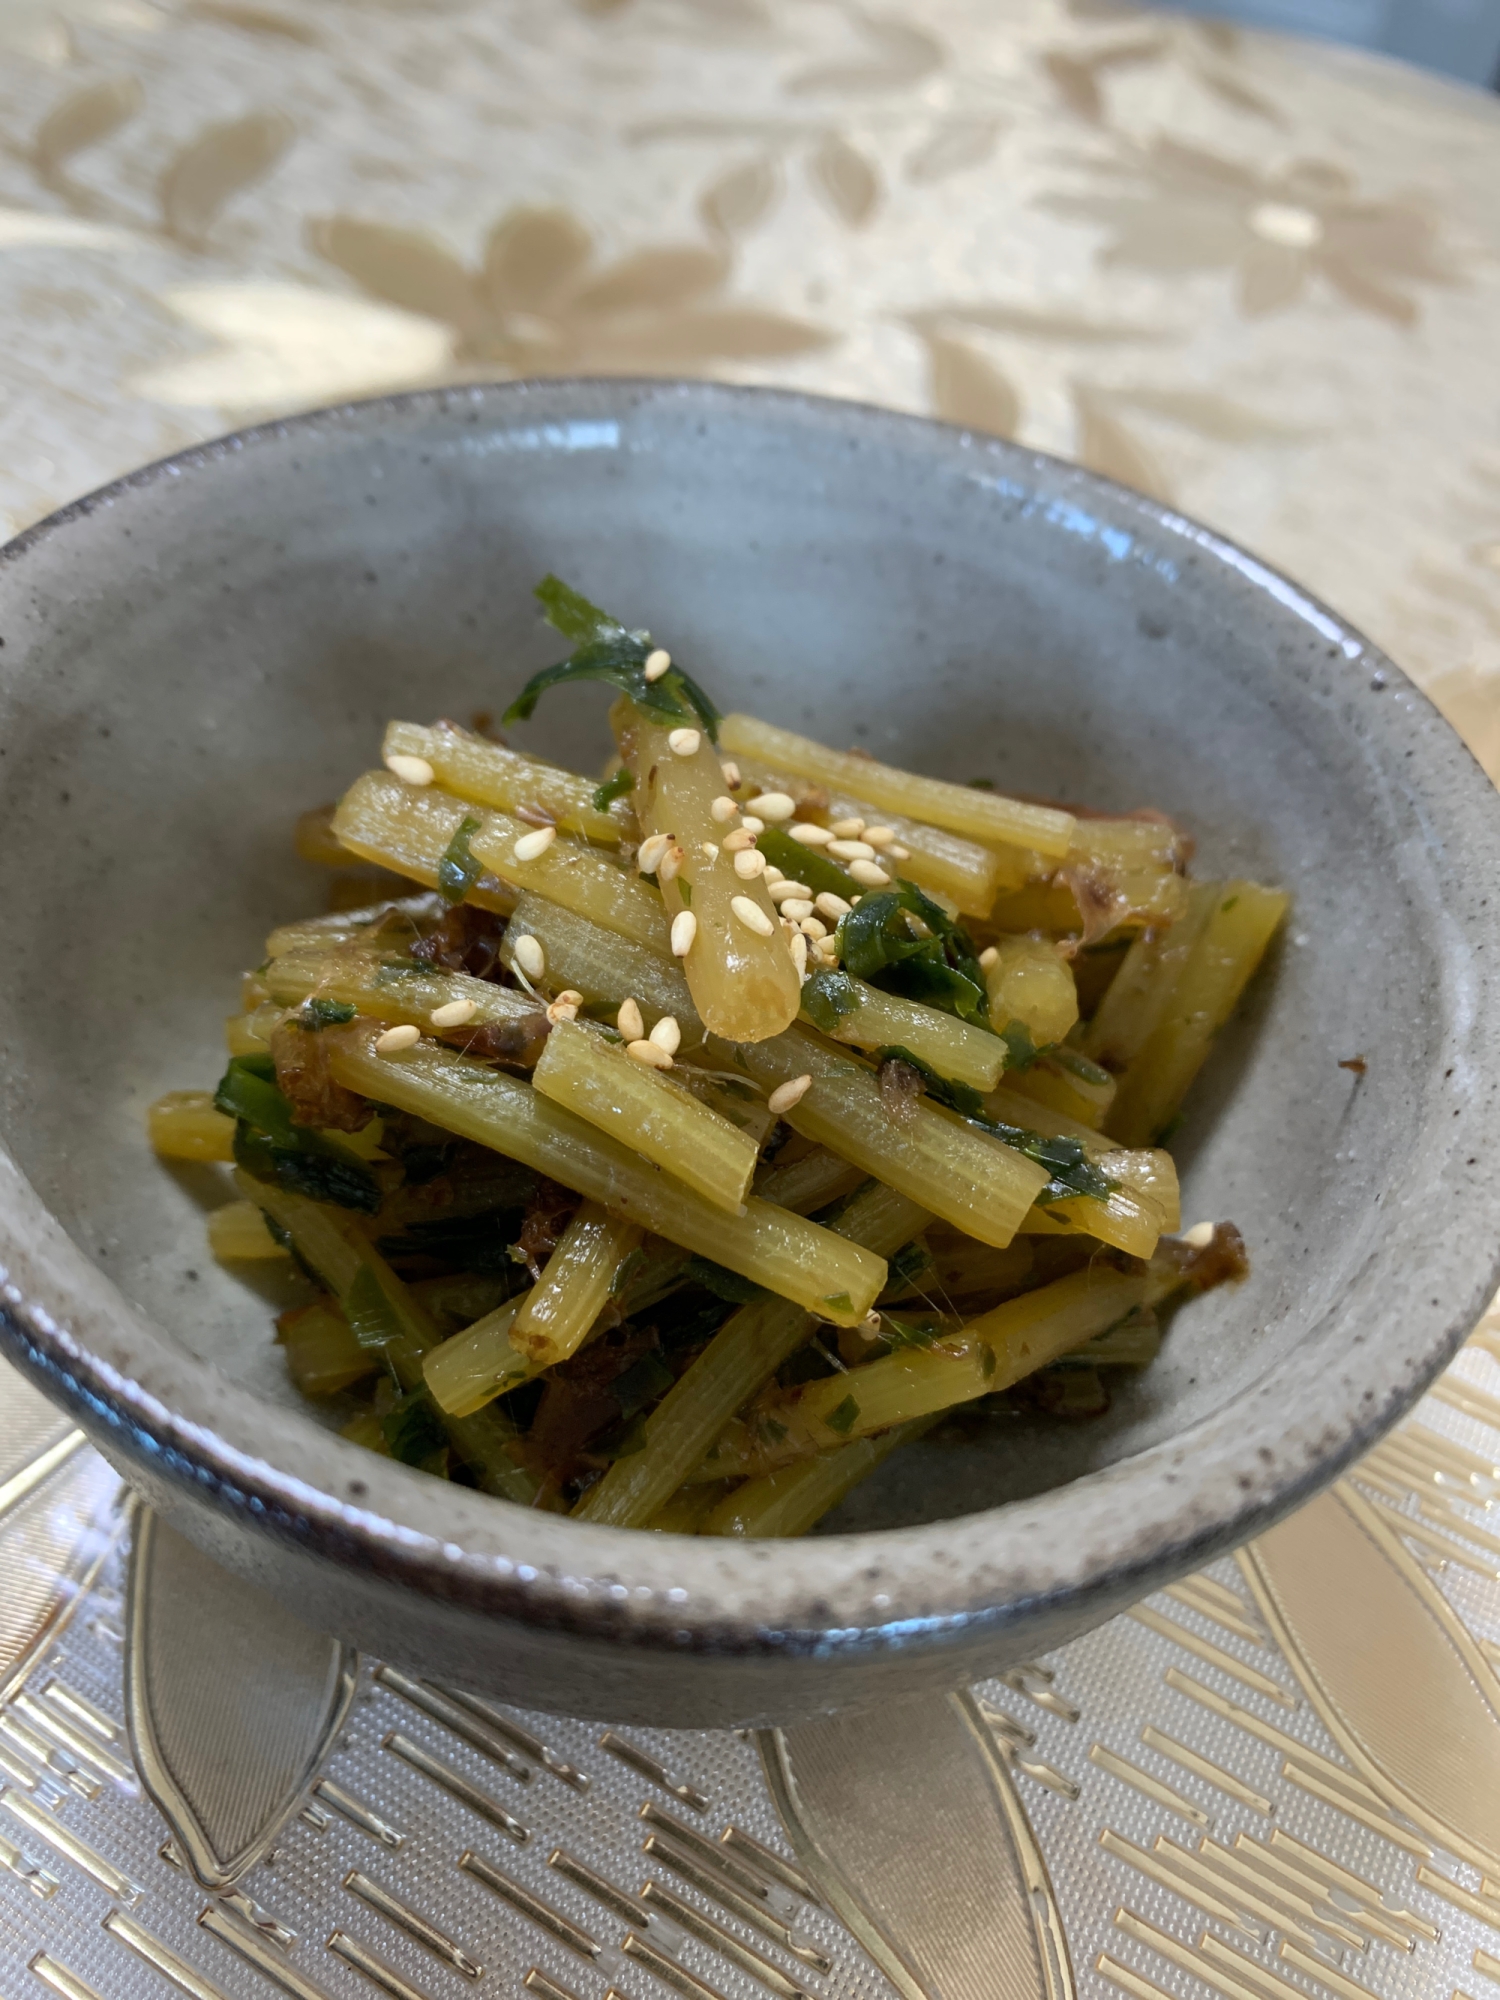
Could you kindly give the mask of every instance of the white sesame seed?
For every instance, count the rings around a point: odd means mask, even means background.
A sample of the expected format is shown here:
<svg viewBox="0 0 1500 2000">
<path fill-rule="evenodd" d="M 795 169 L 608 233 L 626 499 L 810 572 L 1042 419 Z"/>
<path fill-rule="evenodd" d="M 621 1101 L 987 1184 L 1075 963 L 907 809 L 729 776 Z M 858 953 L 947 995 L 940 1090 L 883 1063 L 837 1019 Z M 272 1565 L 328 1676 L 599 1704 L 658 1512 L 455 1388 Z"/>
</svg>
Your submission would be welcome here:
<svg viewBox="0 0 1500 2000">
<path fill-rule="evenodd" d="M 805 978 L 807 971 L 807 940 L 799 930 L 793 934 L 790 940 L 790 949 L 794 964 L 800 978 Z"/>
<path fill-rule="evenodd" d="M 558 1005 L 571 1005 L 576 1009 L 582 1008 L 584 1001 L 584 997 L 582 993 L 574 989 L 565 989 L 556 996 Z"/>
<path fill-rule="evenodd" d="M 825 891 L 819 893 L 814 899 L 815 906 L 818 911 L 835 922 L 848 912 L 853 905 L 831 892 Z"/>
<path fill-rule="evenodd" d="M 546 1019 L 553 1025 L 565 1021 L 570 1022 L 576 1020 L 579 1012 L 579 1003 L 570 997 L 561 995 L 546 1008 Z"/>
<path fill-rule="evenodd" d="M 887 858 L 897 862 L 904 862 L 910 859 L 910 850 L 900 845 L 890 845 L 884 850 Z"/>
<path fill-rule="evenodd" d="M 684 758 L 692 757 L 698 752 L 701 742 L 701 732 L 695 728 L 684 727 L 672 730 L 668 737 L 668 744 L 674 755 Z"/>
<path fill-rule="evenodd" d="M 675 1017 L 665 1014 L 653 1027 L 648 1038 L 651 1042 L 671 1056 L 676 1054 L 681 1044 L 681 1029 Z"/>
<path fill-rule="evenodd" d="M 723 850 L 730 853 L 735 853 L 746 850 L 754 845 L 756 833 L 741 826 L 726 834 L 722 843 Z"/>
<path fill-rule="evenodd" d="M 856 859 L 848 863 L 848 871 L 859 883 L 868 888 L 879 888 L 887 886 L 891 880 L 889 873 L 877 865 L 873 860 L 863 859 Z"/>
<path fill-rule="evenodd" d="M 413 1024 L 402 1024 L 388 1029 L 378 1037 L 374 1045 L 377 1054 L 390 1055 L 402 1052 L 414 1046 L 421 1038 L 421 1030 Z"/>
<path fill-rule="evenodd" d="M 810 915 L 800 920 L 799 929 L 804 936 L 813 940 L 819 940 L 828 936 L 827 927 L 815 916 Z"/>
<path fill-rule="evenodd" d="M 758 903 L 745 896 L 736 896 L 731 899 L 730 907 L 734 915 L 746 928 L 763 937 L 772 935 L 775 929 L 773 920 Z"/>
<path fill-rule="evenodd" d="M 618 1010 L 616 1024 L 620 1032 L 627 1042 L 643 1039 L 645 1033 L 644 1022 L 638 1002 L 632 997 L 627 997 Z"/>
<path fill-rule="evenodd" d="M 771 1092 L 767 1100 L 769 1109 L 778 1116 L 793 1108 L 811 1087 L 813 1080 L 810 1074 L 804 1074 L 784 1083 Z"/>
<path fill-rule="evenodd" d="M 792 825 L 789 830 L 792 836 L 805 845 L 812 847 L 827 845 L 834 837 L 829 829 L 812 822 L 799 822 Z"/>
<path fill-rule="evenodd" d="M 647 682 L 655 682 L 665 675 L 672 663 L 670 654 L 663 649 L 658 648 L 649 653 L 644 664 L 644 674 Z"/>
<path fill-rule="evenodd" d="M 689 953 L 696 937 L 698 925 L 697 916 L 690 910 L 682 910 L 674 918 L 671 927 L 670 939 L 672 954 L 684 959 Z"/>
<path fill-rule="evenodd" d="M 809 885 L 785 877 L 781 877 L 770 883 L 770 892 L 773 900 L 779 904 L 787 898 L 810 898 L 813 893 Z M 768 867 L 768 879 L 771 872 Z"/>
<path fill-rule="evenodd" d="M 738 765 L 733 761 L 725 760 L 721 767 L 725 783 L 731 791 L 738 789 L 743 781 Z"/>
<path fill-rule="evenodd" d="M 790 820 L 795 812 L 795 802 L 788 793 L 774 791 L 758 795 L 750 801 L 751 810 L 765 820 L 777 822 Z"/>
<path fill-rule="evenodd" d="M 402 781 L 413 786 L 423 787 L 431 785 L 435 778 L 434 768 L 428 760 L 419 756 L 400 753 L 390 753 L 385 758 L 386 767 Z"/>
<path fill-rule="evenodd" d="M 814 905 L 810 898 L 787 898 L 779 904 L 781 914 L 795 922 L 799 922 L 803 919 L 813 917 Z"/>
<path fill-rule="evenodd" d="M 861 840 L 853 838 L 839 838 L 831 841 L 828 846 L 828 853 L 839 860 L 874 859 L 874 849 Z"/>
<path fill-rule="evenodd" d="M 1203 1221 L 1182 1232 L 1180 1241 L 1195 1249 L 1207 1248 L 1212 1241 L 1215 1233 L 1215 1225 L 1211 1222 Z"/>
<path fill-rule="evenodd" d="M 741 830 L 753 837 L 757 836 L 764 831 L 766 823 L 764 819 L 751 815 L 745 815 L 741 822 Z"/>
<path fill-rule="evenodd" d="M 830 823 L 830 831 L 835 837 L 841 839 L 858 839 L 865 833 L 865 821 L 858 816 L 843 818 Z"/>
<path fill-rule="evenodd" d="M 557 837 L 556 826 L 546 826 L 535 830 L 519 838 L 514 844 L 512 852 L 516 860 L 524 863 L 538 859 L 553 843 Z"/>
<path fill-rule="evenodd" d="M 637 866 L 639 871 L 646 874 L 654 874 L 672 843 L 671 836 L 665 833 L 655 833 L 642 841 L 637 852 Z"/>
<path fill-rule="evenodd" d="M 704 841 L 701 845 L 701 851 L 705 859 L 711 863 L 717 860 L 720 852 L 720 847 L 718 843 L 711 841 Z"/>
<path fill-rule="evenodd" d="M 884 825 L 865 826 L 861 837 L 870 845 L 877 848 L 889 846 L 896 838 L 895 829 Z"/>
<path fill-rule="evenodd" d="M 524 934 L 515 939 L 512 949 L 512 954 L 516 967 L 528 978 L 534 980 L 543 978 L 546 968 L 545 952 L 540 940 L 529 934 Z"/>
<path fill-rule="evenodd" d="M 978 962 L 981 968 L 987 971 L 998 962 L 999 955 L 997 946 L 991 945 L 982 950 L 979 955 Z"/>
<path fill-rule="evenodd" d="M 710 807 L 711 815 L 715 821 L 721 824 L 726 823 L 740 811 L 736 801 L 726 793 L 713 799 Z"/>
<path fill-rule="evenodd" d="M 441 1005 L 432 1011 L 430 1018 L 432 1025 L 439 1028 L 448 1028 L 462 1025 L 473 1018 L 477 1010 L 475 1001 L 467 998 L 460 998 Z"/>
<path fill-rule="evenodd" d="M 675 879 L 681 869 L 685 857 L 682 848 L 674 842 L 670 845 L 660 861 L 657 870 L 658 880 L 663 883 L 668 883 Z"/>
<path fill-rule="evenodd" d="M 737 877 L 743 880 L 752 880 L 764 873 L 766 866 L 765 858 L 755 847 L 736 852 L 733 858 L 734 871 Z"/>
<path fill-rule="evenodd" d="M 783 872 L 773 864 L 767 861 L 764 875 L 764 879 L 768 887 L 785 880 Z"/>
<path fill-rule="evenodd" d="M 626 1055 L 647 1067 L 666 1070 L 674 1066 L 671 1054 L 649 1039 L 642 1039 L 627 1044 Z"/>
</svg>

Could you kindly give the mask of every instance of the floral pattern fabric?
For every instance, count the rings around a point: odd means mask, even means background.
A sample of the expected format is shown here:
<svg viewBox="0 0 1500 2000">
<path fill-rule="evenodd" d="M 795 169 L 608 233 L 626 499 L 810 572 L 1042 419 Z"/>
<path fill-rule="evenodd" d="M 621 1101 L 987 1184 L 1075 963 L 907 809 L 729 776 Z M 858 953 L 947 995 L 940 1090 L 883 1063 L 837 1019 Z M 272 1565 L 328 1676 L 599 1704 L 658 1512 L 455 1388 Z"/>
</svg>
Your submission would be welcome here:
<svg viewBox="0 0 1500 2000">
<path fill-rule="evenodd" d="M 833 0 L 0 0 L 0 526 L 12 530 L 128 465 L 261 415 L 406 385 L 508 375 L 649 371 L 775 382 L 930 412 L 1081 460 L 1171 501 L 1289 569 L 1388 647 L 1453 714 L 1491 768 L 1500 770 L 1500 404 L 1492 388 L 1500 287 L 1500 105 L 1382 61 L 1088 0 L 941 0 L 903 13 Z"/>
</svg>

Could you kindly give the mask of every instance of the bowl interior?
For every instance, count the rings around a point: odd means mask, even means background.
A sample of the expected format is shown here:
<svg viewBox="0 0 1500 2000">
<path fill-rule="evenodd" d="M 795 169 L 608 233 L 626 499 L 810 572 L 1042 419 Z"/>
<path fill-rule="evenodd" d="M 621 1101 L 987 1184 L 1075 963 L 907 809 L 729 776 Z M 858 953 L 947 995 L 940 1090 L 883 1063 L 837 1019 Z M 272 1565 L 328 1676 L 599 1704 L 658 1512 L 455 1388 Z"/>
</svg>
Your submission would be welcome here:
<svg viewBox="0 0 1500 2000">
<path fill-rule="evenodd" d="M 376 761 L 383 721 L 498 711 L 524 676 L 562 650 L 536 617 L 531 586 L 553 569 L 669 646 L 721 702 L 924 771 L 1119 809 L 1157 805 L 1198 838 L 1197 871 L 1285 882 L 1296 899 L 1285 938 L 1195 1090 L 1178 1142 L 1187 1220 L 1233 1217 L 1251 1246 L 1252 1277 L 1181 1312 L 1156 1366 L 1119 1387 L 1107 1417 L 1082 1425 L 1037 1419 L 901 1454 L 828 1525 L 865 1528 L 963 1513 L 1071 1480 L 1185 1433 L 1238 1397 L 1303 1340 L 1368 1260 L 1409 1187 L 1409 1136 L 1431 1127 L 1464 1002 L 1423 805 L 1365 725 L 1377 702 L 1403 704 L 1416 735 L 1442 728 L 1397 677 L 1385 687 L 1341 631 L 1133 497 L 989 443 L 793 399 L 614 388 L 542 397 L 452 394 L 257 437 L 146 480 L 35 544 L 10 582 L 0 565 L 0 894 L 9 942 L 0 959 L 0 1124 L 20 1165 L 78 1245 L 179 1343 L 273 1405 L 296 1404 L 268 1323 L 288 1279 L 269 1266 L 223 1271 L 203 1245 L 203 1205 L 222 1196 L 218 1170 L 158 1167 L 143 1138 L 144 1107 L 165 1088 L 211 1086 L 223 1065 L 222 1025 L 271 925 L 320 908 L 326 879 L 293 855 L 291 821 Z M 556 692 L 515 740 L 588 770 L 606 754 L 601 692 Z M 1338 1064 L 1367 1056 L 1361 1080 Z"/>
</svg>

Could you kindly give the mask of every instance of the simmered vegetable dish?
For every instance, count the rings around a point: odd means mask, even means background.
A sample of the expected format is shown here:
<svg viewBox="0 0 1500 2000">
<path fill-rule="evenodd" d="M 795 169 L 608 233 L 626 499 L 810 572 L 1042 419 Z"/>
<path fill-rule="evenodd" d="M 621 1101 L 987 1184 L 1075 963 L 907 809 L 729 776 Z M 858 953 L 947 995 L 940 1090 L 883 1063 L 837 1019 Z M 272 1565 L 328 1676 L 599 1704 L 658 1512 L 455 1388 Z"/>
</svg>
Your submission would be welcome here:
<svg viewBox="0 0 1500 2000">
<path fill-rule="evenodd" d="M 1074 1422 L 1107 1409 L 1114 1372 L 1149 1366 L 1174 1303 L 1244 1272 L 1244 1248 L 1232 1223 L 1181 1228 L 1170 1141 L 1186 1091 L 1284 917 L 1285 894 L 1250 882 L 1189 879 L 1190 840 L 1161 813 L 1101 816 L 904 771 L 717 708 L 665 651 L 549 577 L 536 594 L 572 653 L 529 683 L 503 720 L 524 723 L 545 691 L 584 679 L 611 683 L 617 755 L 599 781 L 549 765 L 480 728 L 392 722 L 380 767 L 297 828 L 307 857 L 388 872 L 395 895 L 276 930 L 228 1028 L 230 1061 L 216 1092 L 177 1091 L 151 1107 L 150 1137 L 163 1158 L 229 1163 L 238 1195 L 208 1216 L 209 1243 L 219 1259 L 292 1258 L 309 1280 L 308 1299 L 276 1322 L 290 1377 L 369 1449 L 517 1503 L 624 1527 L 758 1537 L 804 1533 L 907 1440 L 1031 1411 Z"/>
</svg>

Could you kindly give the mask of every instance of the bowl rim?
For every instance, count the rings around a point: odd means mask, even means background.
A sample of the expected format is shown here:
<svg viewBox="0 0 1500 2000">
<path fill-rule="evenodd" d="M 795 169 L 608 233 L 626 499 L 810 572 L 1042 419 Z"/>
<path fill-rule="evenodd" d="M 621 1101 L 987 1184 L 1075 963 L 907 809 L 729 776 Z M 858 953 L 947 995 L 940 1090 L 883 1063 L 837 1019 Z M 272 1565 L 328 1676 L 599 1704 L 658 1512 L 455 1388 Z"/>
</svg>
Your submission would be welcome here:
<svg viewBox="0 0 1500 2000">
<path fill-rule="evenodd" d="M 1401 1216 L 1365 1265 L 1392 1264 L 1378 1326 L 1357 1322 L 1335 1301 L 1245 1394 L 1174 1437 L 1043 1494 L 920 1526 L 775 1543 L 651 1535 L 515 1508 L 373 1455 L 280 1404 L 269 1458 L 265 1403 L 174 1344 L 71 1241 L 0 1148 L 0 1346 L 112 1450 L 275 1538 L 437 1600 L 496 1617 L 664 1652 L 832 1658 L 980 1640 L 1051 1606 L 1122 1605 L 1259 1532 L 1329 1482 L 1405 1412 L 1470 1332 L 1500 1280 L 1500 1194 L 1475 1175 L 1449 1191 L 1441 1233 L 1420 1236 L 1428 1262 L 1449 1246 L 1440 1294 L 1388 1252 L 1417 1234 Z M 1392 700 L 1364 704 L 1357 724 L 1430 816 L 1438 891 L 1459 885 L 1458 862 L 1443 863 L 1443 837 L 1462 845 L 1465 869 L 1500 874 L 1500 798 L 1455 731 L 1386 655 L 1295 582 L 1208 528 L 1101 475 L 995 437 L 877 406 L 764 387 L 618 377 L 523 380 L 433 388 L 345 403 L 251 426 L 158 460 L 74 501 L 0 548 L 0 596 L 25 574 L 26 557 L 89 517 L 169 480 L 186 483 L 247 452 L 316 444 L 469 412 L 469 420 L 570 422 L 688 401 L 705 413 L 765 414 L 796 435 L 844 430 L 935 460 L 977 486 L 1004 484 L 1048 508 L 1080 508 L 1099 525 L 1183 548 L 1213 572 L 1207 585 L 1270 619 L 1269 633 L 1316 642 L 1347 667 L 1350 687 L 1390 693 Z M 1427 1146 L 1433 1176 L 1500 1139 L 1494 1085 L 1470 1093 Z M 1470 951 L 1468 1066 L 1475 1078 L 1500 1075 L 1500 1010 L 1486 959 Z M 1328 1390 L 1329 1343 L 1338 1332 L 1364 1387 Z"/>
</svg>

